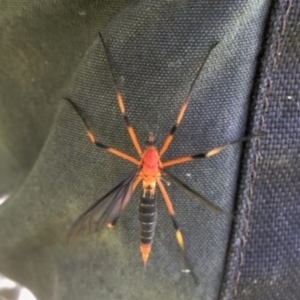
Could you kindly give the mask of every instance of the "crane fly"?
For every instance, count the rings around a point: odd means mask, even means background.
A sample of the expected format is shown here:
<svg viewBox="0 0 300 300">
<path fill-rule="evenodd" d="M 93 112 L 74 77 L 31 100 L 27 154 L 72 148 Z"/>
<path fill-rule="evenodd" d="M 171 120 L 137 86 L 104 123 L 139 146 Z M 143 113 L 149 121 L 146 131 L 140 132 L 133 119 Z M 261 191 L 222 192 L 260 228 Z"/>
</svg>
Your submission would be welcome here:
<svg viewBox="0 0 300 300">
<path fill-rule="evenodd" d="M 186 163 L 195 160 L 211 157 L 219 153 L 236 142 L 232 143 L 212 149 L 208 152 L 185 156 L 166 161 L 161 160 L 169 148 L 175 133 L 180 125 L 188 107 L 192 92 L 196 82 L 212 50 L 216 47 L 217 43 L 211 47 L 191 84 L 175 122 L 162 147 L 158 149 L 155 144 L 156 142 L 155 135 L 150 132 L 146 147 L 142 150 L 134 129 L 131 124 L 127 115 L 124 101 L 113 73 L 111 64 L 106 46 L 100 32 L 99 35 L 100 39 L 103 46 L 113 80 L 117 99 L 119 107 L 125 121 L 128 131 L 130 137 L 139 157 L 138 159 L 119 150 L 101 143 L 96 137 L 88 125 L 85 119 L 76 105 L 69 97 L 64 98 L 69 102 L 83 122 L 90 140 L 94 145 L 136 165 L 137 169 L 106 194 L 89 207 L 84 213 L 80 215 L 71 228 L 70 233 L 70 237 L 74 237 L 87 228 L 90 232 L 94 232 L 106 226 L 110 228 L 114 227 L 119 217 L 129 202 L 138 185 L 141 184 L 143 190 L 139 206 L 140 238 L 140 250 L 143 262 L 146 267 L 148 261 L 153 242 L 157 220 L 157 208 L 155 198 L 157 186 L 161 193 L 172 221 L 177 242 L 180 248 L 184 251 L 185 247 L 184 239 L 178 223 L 176 219 L 174 207 L 163 182 L 165 175 L 172 182 L 197 199 L 205 205 L 217 212 L 222 212 L 221 208 L 206 199 L 183 183 L 176 177 L 167 171 L 166 168 L 176 165 Z"/>
</svg>

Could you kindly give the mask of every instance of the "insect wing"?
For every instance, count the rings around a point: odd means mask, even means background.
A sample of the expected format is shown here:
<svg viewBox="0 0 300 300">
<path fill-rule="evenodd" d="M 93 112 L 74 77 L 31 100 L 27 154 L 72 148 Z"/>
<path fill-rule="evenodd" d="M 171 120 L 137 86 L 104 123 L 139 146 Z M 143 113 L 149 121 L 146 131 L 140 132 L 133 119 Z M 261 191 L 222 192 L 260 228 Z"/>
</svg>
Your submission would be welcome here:
<svg viewBox="0 0 300 300">
<path fill-rule="evenodd" d="M 70 239 L 81 234 L 86 232 L 93 233 L 97 231 L 110 223 L 115 224 L 118 218 L 130 200 L 132 195 L 132 191 L 133 183 L 137 173 L 134 172 L 105 195 L 88 208 L 83 214 L 79 216 L 70 229 L 69 238 Z"/>
<path fill-rule="evenodd" d="M 193 197 L 197 198 L 202 204 L 208 207 L 218 213 L 223 213 L 223 211 L 220 207 L 206 199 L 195 191 L 182 182 L 175 176 L 168 172 L 169 171 L 164 170 L 164 172 L 168 177 L 170 180 L 170 181 L 174 183 L 185 192 Z"/>
</svg>

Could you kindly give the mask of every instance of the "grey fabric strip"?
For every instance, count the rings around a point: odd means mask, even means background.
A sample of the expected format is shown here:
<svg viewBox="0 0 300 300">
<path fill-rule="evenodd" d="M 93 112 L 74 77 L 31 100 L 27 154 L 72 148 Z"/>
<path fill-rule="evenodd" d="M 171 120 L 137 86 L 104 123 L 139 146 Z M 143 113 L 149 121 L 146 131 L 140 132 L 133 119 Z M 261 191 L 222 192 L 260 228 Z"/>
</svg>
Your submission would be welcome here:
<svg viewBox="0 0 300 300">
<path fill-rule="evenodd" d="M 234 294 L 236 299 L 250 300 L 255 299 L 299 299 L 300 258 L 299 254 L 300 240 L 300 224 L 299 220 L 300 208 L 299 202 L 300 186 L 299 168 L 300 164 L 300 130 L 299 76 L 300 66 L 300 28 L 299 24 L 300 12 L 300 3 L 295 1 L 275 1 L 265 40 L 264 54 L 255 95 L 255 106 L 253 114 L 252 132 L 265 134 L 258 143 L 252 145 L 244 162 L 245 173 L 240 187 L 239 206 L 239 217 L 230 251 L 228 270 L 225 279 L 223 294 L 223 299 L 232 299 Z"/>
</svg>

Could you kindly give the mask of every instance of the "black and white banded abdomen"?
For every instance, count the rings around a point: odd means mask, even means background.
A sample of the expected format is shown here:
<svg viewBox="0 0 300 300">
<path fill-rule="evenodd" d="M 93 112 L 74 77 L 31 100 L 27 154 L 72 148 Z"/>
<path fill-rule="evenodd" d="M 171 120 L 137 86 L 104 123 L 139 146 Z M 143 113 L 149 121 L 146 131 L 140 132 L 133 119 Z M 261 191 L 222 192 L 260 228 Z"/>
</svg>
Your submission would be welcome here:
<svg viewBox="0 0 300 300">
<path fill-rule="evenodd" d="M 145 189 L 141 198 L 139 208 L 140 235 L 141 243 L 145 245 L 151 245 L 155 234 L 155 230 L 157 221 L 157 209 L 156 202 L 154 198 L 154 194 L 150 192 L 150 190 Z"/>
</svg>

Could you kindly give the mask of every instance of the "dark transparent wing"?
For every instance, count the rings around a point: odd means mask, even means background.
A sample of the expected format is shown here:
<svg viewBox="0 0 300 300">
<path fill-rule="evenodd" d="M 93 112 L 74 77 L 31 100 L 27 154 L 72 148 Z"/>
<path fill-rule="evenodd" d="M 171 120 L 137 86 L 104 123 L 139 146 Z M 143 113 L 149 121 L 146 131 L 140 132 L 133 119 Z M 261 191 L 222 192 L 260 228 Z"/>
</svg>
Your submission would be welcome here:
<svg viewBox="0 0 300 300">
<path fill-rule="evenodd" d="M 69 240 L 79 235 L 87 233 L 93 233 L 103 228 L 110 223 L 115 224 L 118 218 L 123 210 L 130 200 L 132 195 L 132 191 L 133 183 L 138 172 L 134 172 L 121 182 L 104 196 L 97 201 L 92 205 L 81 215 L 77 219 L 72 226 L 69 233 Z"/>
<path fill-rule="evenodd" d="M 206 199 L 199 194 L 195 191 L 182 182 L 176 177 L 167 171 L 165 169 L 163 172 L 167 175 L 171 182 L 175 183 L 178 187 L 179 187 L 185 192 L 193 197 L 197 198 L 202 204 L 210 208 L 216 212 L 220 213 L 224 213 L 224 212 L 220 207 Z"/>
</svg>

